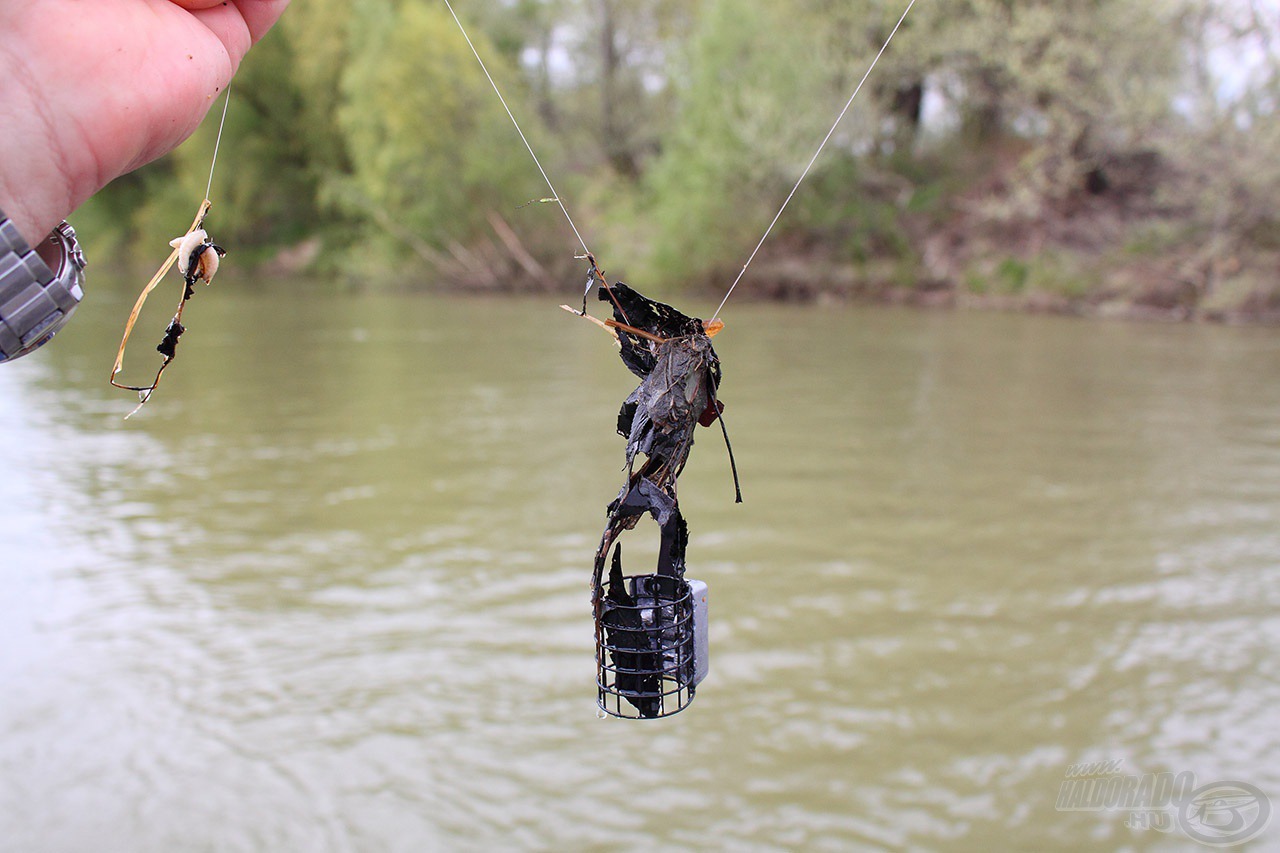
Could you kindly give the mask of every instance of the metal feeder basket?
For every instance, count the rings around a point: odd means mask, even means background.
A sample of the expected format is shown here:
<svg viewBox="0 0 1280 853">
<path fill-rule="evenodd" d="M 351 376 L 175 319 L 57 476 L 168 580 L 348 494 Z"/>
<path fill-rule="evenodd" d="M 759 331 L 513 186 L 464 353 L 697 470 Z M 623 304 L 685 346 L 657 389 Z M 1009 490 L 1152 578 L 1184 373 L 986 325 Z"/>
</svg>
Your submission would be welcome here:
<svg viewBox="0 0 1280 853">
<path fill-rule="evenodd" d="M 596 599 L 596 645 L 598 705 L 608 715 L 632 719 L 651 719 L 674 715 L 689 705 L 694 698 L 696 687 L 708 672 L 707 588 L 704 582 L 662 574 L 629 576 L 611 575 L 598 587 Z"/>
</svg>

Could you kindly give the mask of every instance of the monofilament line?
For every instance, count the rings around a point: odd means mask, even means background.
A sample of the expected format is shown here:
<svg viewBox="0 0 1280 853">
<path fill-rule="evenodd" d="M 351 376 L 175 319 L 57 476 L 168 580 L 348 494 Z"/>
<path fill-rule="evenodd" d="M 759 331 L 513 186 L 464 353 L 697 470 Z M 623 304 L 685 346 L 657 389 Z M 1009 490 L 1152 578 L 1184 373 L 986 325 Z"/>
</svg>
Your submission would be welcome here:
<svg viewBox="0 0 1280 853">
<path fill-rule="evenodd" d="M 585 253 L 589 255 L 590 251 L 541 163 L 502 94 L 449 0 L 443 0 L 463 35 L 467 43 L 513 124 L 526 148 L 530 154 L 551 192 L 554 199 L 573 230 Z"/>
<path fill-rule="evenodd" d="M 908 5 L 841 111 L 776 214 L 728 290 L 711 319 L 716 319 L 724 305 L 785 210 L 848 111 L 861 89 L 907 16 L 916 0 L 910 0 Z"/>
<path fill-rule="evenodd" d="M 224 99 L 224 105 L 215 144 L 206 192 L 204 196 L 207 200 L 210 196 L 221 140 L 225 124 L 228 108 L 231 88 L 229 82 L 228 84 Z"/>
</svg>

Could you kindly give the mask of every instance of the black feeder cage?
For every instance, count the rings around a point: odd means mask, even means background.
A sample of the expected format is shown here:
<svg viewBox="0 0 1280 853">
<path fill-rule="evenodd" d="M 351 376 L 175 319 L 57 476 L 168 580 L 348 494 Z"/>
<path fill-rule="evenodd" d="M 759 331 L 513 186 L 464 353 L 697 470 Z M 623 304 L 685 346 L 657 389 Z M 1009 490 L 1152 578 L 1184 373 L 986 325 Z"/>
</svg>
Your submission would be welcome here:
<svg viewBox="0 0 1280 853">
<path fill-rule="evenodd" d="M 663 574 L 624 576 L 614 571 L 595 589 L 596 664 L 599 708 L 611 716 L 632 719 L 653 719 L 677 714 L 693 701 L 697 685 L 708 671 L 707 588 L 704 582 Z"/>
</svg>

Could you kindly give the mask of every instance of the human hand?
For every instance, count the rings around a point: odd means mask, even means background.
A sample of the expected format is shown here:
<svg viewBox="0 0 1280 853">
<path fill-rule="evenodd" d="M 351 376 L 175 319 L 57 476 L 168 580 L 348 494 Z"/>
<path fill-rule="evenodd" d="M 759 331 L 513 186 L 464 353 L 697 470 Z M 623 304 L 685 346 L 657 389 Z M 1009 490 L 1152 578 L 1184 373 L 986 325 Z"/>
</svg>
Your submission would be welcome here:
<svg viewBox="0 0 1280 853">
<path fill-rule="evenodd" d="M 231 78 L 246 52 L 276 21 L 290 0 L 0 0 L 0 206 L 30 245 L 37 245 L 61 220 L 110 181 L 170 151 L 193 132 Z"/>
</svg>

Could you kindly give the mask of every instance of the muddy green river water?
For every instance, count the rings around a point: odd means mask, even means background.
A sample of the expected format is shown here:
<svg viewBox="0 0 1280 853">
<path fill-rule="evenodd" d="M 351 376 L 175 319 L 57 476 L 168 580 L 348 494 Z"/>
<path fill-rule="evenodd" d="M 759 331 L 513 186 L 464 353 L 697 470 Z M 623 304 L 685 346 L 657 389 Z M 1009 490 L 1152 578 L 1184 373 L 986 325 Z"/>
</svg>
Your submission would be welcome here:
<svg viewBox="0 0 1280 853">
<path fill-rule="evenodd" d="M 860 850 L 1195 850 L 1194 832 L 1228 834 L 1233 820 L 1258 821 L 1280 795 L 1280 338 L 1275 330 L 1082 322 L 1058 318 L 729 304 L 717 345 L 726 372 L 721 391 L 746 501 L 737 507 L 719 431 L 701 430 L 679 493 L 691 533 L 688 571 L 711 587 L 711 672 L 686 712 L 655 722 L 597 717 L 588 577 L 606 506 L 621 485 L 624 441 L 614 433 L 617 408 L 634 384 L 604 335 L 554 307 L 574 295 L 512 301 L 256 293 L 230 285 L 197 294 L 179 356 L 151 404 L 126 422 L 132 399 L 105 384 L 130 296 L 97 293 L 52 345 L 0 373 L 0 851 Z M 1110 761 L 1110 775 L 1244 782 L 1265 796 L 1248 805 L 1070 800 L 1071 765 Z M 141 378 L 167 316 L 142 323 L 128 362 Z M 1266 828 L 1250 849 L 1280 848 L 1280 828 Z"/>
</svg>

